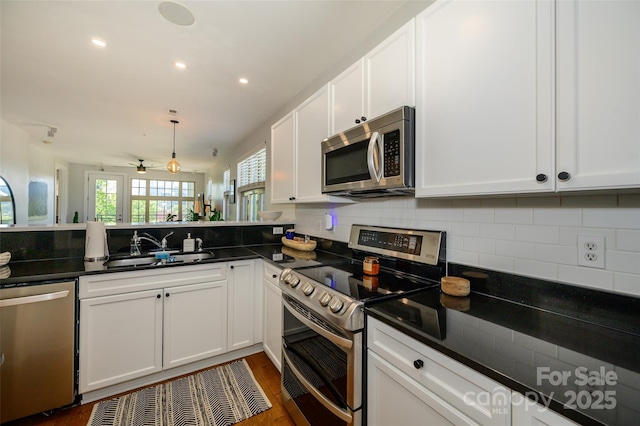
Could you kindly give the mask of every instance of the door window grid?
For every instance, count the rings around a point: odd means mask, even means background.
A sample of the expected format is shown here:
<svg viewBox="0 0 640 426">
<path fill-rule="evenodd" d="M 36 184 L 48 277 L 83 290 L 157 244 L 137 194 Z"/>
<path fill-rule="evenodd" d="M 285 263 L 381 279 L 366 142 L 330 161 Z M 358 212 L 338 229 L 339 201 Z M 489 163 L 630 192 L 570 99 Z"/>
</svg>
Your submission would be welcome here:
<svg viewBox="0 0 640 426">
<path fill-rule="evenodd" d="M 110 224 L 115 224 L 117 217 L 116 205 L 117 199 L 117 181 L 110 179 L 96 179 L 96 185 L 95 192 L 96 196 L 95 219 Z"/>
<path fill-rule="evenodd" d="M 167 221 L 171 219 L 176 220 L 185 220 L 187 216 L 188 211 L 194 207 L 195 189 L 195 182 L 191 181 L 172 181 L 137 179 L 131 179 L 131 222 L 146 222 L 155 223 Z"/>
</svg>

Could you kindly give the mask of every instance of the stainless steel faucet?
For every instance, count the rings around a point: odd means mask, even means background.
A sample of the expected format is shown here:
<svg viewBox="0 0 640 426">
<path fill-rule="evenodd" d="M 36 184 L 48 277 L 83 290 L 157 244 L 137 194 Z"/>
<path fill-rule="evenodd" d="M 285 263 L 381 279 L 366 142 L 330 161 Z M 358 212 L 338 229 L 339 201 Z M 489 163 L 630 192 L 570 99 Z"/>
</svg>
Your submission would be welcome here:
<svg viewBox="0 0 640 426">
<path fill-rule="evenodd" d="M 166 250 L 167 246 L 167 237 L 171 236 L 174 232 L 170 232 L 170 233 L 164 236 L 161 241 L 159 241 L 153 236 L 147 233 L 144 233 L 144 236 L 137 236 L 137 233 L 134 233 L 134 239 L 137 239 L 138 243 L 141 240 L 146 240 L 152 243 L 163 250 Z"/>
</svg>

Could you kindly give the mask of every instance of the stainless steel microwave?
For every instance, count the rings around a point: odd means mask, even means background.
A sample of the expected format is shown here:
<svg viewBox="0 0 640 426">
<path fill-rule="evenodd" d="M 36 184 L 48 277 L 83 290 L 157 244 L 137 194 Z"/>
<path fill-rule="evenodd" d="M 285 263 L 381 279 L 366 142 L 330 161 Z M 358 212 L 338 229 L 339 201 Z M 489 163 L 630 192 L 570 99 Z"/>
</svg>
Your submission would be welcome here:
<svg viewBox="0 0 640 426">
<path fill-rule="evenodd" d="M 322 142 L 322 193 L 355 197 L 377 197 L 391 195 L 414 194 L 415 108 L 404 106 L 331 137 Z"/>
</svg>

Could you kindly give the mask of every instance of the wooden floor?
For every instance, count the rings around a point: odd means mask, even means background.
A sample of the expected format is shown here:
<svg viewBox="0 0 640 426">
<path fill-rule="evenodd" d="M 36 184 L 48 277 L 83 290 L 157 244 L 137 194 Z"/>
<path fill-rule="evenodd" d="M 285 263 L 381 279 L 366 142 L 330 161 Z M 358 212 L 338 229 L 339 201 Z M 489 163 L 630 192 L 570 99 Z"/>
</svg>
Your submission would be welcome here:
<svg viewBox="0 0 640 426">
<path fill-rule="evenodd" d="M 243 426 L 266 425 L 274 425 L 295 426 L 282 404 L 280 394 L 280 374 L 263 351 L 245 358 L 258 382 L 272 404 L 272 408 L 237 424 Z M 39 414 L 4 424 L 6 426 L 30 426 L 35 425 L 58 426 L 85 426 L 89 420 L 94 403 L 90 403 L 74 407 L 58 410 L 47 416 Z"/>
</svg>

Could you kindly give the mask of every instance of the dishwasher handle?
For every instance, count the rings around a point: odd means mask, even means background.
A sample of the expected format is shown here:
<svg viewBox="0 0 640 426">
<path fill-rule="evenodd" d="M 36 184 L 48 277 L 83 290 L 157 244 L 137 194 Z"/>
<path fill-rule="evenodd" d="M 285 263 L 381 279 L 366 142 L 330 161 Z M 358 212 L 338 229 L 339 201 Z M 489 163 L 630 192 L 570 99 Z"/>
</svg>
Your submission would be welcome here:
<svg viewBox="0 0 640 426">
<path fill-rule="evenodd" d="M 0 308 L 19 305 L 48 301 L 64 298 L 68 296 L 69 290 L 58 291 L 58 292 L 29 296 L 20 297 L 0 300 Z"/>
</svg>

